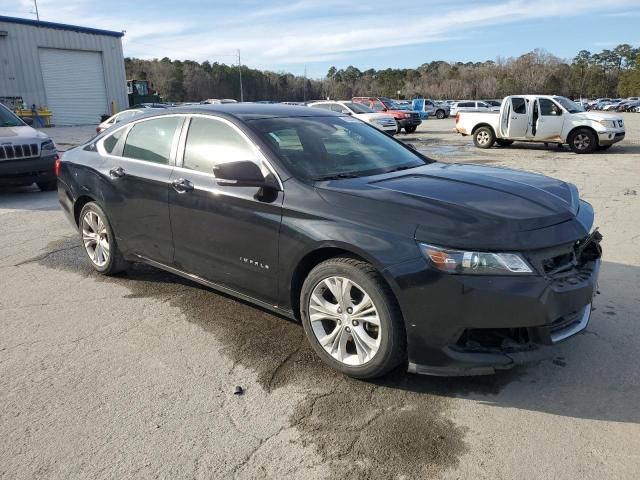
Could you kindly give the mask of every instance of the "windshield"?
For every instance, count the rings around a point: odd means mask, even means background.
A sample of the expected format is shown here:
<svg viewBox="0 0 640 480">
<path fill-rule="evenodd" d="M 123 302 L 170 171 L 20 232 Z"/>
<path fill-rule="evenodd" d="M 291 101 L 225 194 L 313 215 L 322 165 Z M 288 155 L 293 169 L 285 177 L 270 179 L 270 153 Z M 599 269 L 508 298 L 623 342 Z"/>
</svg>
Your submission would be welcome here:
<svg viewBox="0 0 640 480">
<path fill-rule="evenodd" d="M 306 180 L 324 180 L 365 176 L 417 167 L 431 162 L 427 159 L 409 149 L 382 132 L 352 117 L 326 116 L 328 117 L 309 117 L 260 119 L 248 122 L 271 146 L 273 150 L 296 177 Z"/>
<path fill-rule="evenodd" d="M 352 102 L 344 102 L 343 105 L 350 109 L 354 112 L 358 114 L 361 113 L 374 113 L 374 110 L 373 110 L 366 106 L 365 105 Z"/>
<path fill-rule="evenodd" d="M 570 113 L 574 113 L 585 112 L 584 107 L 572 101 L 565 97 L 552 97 L 557 102 Z"/>
<path fill-rule="evenodd" d="M 10 127 L 25 126 L 24 122 L 12 112 L 4 106 L 5 105 L 0 104 L 0 127 Z"/>
</svg>

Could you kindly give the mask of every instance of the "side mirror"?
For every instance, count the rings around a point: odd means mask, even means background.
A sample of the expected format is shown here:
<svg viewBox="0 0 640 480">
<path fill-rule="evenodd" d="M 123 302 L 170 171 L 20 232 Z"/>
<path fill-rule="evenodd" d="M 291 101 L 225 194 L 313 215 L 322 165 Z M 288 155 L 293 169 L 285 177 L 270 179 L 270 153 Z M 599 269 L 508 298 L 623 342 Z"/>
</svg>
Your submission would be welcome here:
<svg viewBox="0 0 640 480">
<path fill-rule="evenodd" d="M 23 118 L 22 119 L 28 126 L 32 126 L 33 124 L 33 118 L 27 117 Z"/>
<path fill-rule="evenodd" d="M 251 161 L 237 161 L 218 165 L 213 168 L 213 172 L 216 178 L 216 182 L 221 185 L 227 186 L 248 187 L 268 187 L 274 185 L 267 181 L 261 171 L 257 164 Z"/>
<path fill-rule="evenodd" d="M 349 110 L 346 110 L 342 111 L 343 114 L 351 116 L 353 115 L 352 112 L 348 111 Z"/>
</svg>

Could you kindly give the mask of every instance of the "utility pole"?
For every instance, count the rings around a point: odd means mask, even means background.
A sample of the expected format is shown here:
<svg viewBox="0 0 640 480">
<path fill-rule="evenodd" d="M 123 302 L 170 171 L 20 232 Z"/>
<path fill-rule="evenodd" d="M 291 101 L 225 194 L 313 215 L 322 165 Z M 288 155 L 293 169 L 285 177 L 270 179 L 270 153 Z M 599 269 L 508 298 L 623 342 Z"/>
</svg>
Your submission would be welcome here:
<svg viewBox="0 0 640 480">
<path fill-rule="evenodd" d="M 35 10 L 36 16 L 38 21 L 40 21 L 38 8 L 37 1 L 38 0 L 34 0 Z"/>
<path fill-rule="evenodd" d="M 239 48 L 237 51 L 238 62 L 239 72 L 240 96 L 240 102 L 243 102 L 243 91 L 241 63 L 241 53 Z"/>
<path fill-rule="evenodd" d="M 306 64 L 304 67 L 304 71 L 303 88 L 303 99 L 305 103 L 306 101 L 306 81 L 307 77 Z"/>
</svg>

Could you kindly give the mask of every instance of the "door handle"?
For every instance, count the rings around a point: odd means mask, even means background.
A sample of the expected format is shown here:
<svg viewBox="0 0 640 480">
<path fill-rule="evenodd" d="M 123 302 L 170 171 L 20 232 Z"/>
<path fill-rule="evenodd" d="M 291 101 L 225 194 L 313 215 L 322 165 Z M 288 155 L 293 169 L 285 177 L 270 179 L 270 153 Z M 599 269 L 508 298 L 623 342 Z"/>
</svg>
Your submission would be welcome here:
<svg viewBox="0 0 640 480">
<path fill-rule="evenodd" d="M 172 182 L 172 187 L 179 193 L 183 193 L 190 192 L 194 190 L 194 186 L 193 183 L 185 179 L 181 178 L 178 179 Z"/>
<path fill-rule="evenodd" d="M 109 170 L 109 175 L 112 177 L 119 178 L 124 177 L 126 173 L 124 169 L 121 167 L 117 167 Z"/>
</svg>

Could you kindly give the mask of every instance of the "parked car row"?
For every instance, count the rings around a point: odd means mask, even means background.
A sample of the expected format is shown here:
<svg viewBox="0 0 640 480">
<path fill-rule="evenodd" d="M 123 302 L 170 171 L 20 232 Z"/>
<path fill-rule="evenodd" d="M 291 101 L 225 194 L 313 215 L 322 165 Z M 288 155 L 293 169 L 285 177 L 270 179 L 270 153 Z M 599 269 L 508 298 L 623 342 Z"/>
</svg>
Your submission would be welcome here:
<svg viewBox="0 0 640 480">
<path fill-rule="evenodd" d="M 584 101 L 583 104 L 586 110 L 614 111 L 621 112 L 640 112 L 640 97 L 629 97 L 624 99 L 618 98 L 613 99 L 609 98 L 600 98 L 590 101 Z"/>
</svg>

